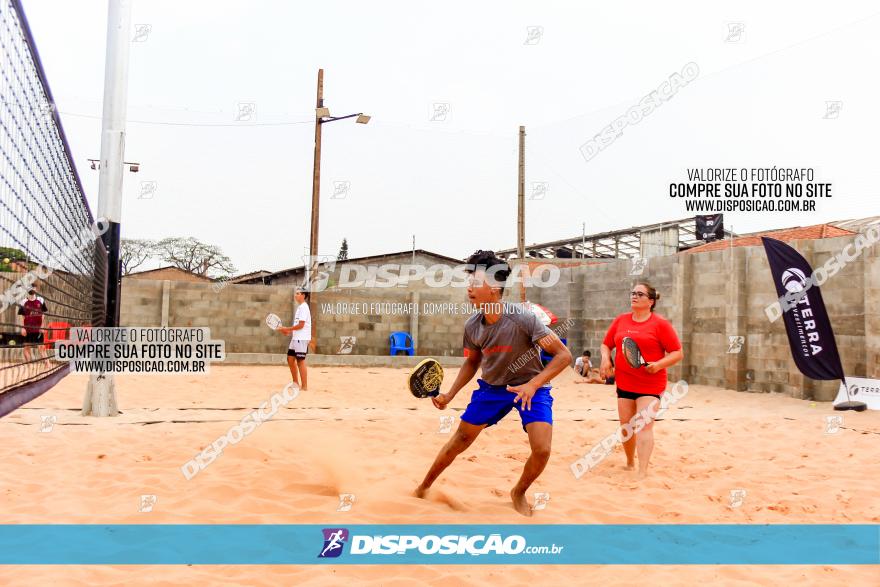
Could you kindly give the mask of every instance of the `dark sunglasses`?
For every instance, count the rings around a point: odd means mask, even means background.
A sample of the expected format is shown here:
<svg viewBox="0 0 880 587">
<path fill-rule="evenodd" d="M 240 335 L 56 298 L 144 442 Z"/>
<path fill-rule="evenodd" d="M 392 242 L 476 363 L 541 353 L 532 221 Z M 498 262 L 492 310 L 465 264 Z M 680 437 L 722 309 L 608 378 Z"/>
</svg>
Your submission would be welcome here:
<svg viewBox="0 0 880 587">
<path fill-rule="evenodd" d="M 648 293 L 637 291 L 631 291 L 631 297 L 640 297 L 638 298 L 646 297 L 650 297 Z"/>
</svg>

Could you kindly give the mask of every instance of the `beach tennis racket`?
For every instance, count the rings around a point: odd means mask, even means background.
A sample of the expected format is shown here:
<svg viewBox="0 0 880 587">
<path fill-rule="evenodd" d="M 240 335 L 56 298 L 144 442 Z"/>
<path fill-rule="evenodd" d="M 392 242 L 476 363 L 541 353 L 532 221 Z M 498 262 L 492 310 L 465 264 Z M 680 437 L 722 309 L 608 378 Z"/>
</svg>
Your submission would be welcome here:
<svg viewBox="0 0 880 587">
<path fill-rule="evenodd" d="M 622 342 L 622 349 L 626 359 L 630 366 L 636 369 L 647 365 L 648 364 L 644 359 L 636 342 L 631 338 L 625 337 Z"/>
<path fill-rule="evenodd" d="M 420 362 L 412 371 L 409 378 L 409 388 L 412 395 L 418 398 L 424 398 L 437 396 L 443 379 L 443 371 L 439 361 L 429 358 Z"/>
<path fill-rule="evenodd" d="M 282 321 L 279 316 L 273 313 L 269 313 L 266 317 L 265 321 L 267 326 L 273 330 L 277 330 L 278 328 L 282 326 Z"/>
</svg>

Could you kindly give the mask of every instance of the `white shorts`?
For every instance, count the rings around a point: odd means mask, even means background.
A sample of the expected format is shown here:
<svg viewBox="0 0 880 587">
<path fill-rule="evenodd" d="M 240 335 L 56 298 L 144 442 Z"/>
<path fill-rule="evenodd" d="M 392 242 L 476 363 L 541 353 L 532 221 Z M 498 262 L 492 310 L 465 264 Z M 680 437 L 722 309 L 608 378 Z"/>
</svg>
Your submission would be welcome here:
<svg viewBox="0 0 880 587">
<path fill-rule="evenodd" d="M 306 358 L 308 351 L 309 340 L 293 340 L 290 344 L 289 349 L 287 353 L 288 356 L 294 356 L 297 360 L 302 360 Z"/>
</svg>

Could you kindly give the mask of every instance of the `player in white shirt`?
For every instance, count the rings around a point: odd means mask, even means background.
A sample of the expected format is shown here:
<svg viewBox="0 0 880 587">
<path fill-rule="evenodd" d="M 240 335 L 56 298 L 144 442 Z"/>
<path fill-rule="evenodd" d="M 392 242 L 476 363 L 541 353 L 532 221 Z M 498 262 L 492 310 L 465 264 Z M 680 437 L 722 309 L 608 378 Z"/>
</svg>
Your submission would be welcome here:
<svg viewBox="0 0 880 587">
<path fill-rule="evenodd" d="M 299 304 L 295 313 L 293 326 L 287 327 L 279 327 L 278 331 L 284 334 L 292 334 L 287 356 L 288 365 L 290 369 L 293 381 L 303 391 L 307 391 L 307 375 L 306 358 L 311 337 L 311 316 L 308 301 L 309 293 L 303 288 L 297 288 L 295 295 L 295 300 Z M 298 381 L 297 370 L 300 376 Z"/>
<path fill-rule="evenodd" d="M 585 350 L 582 356 L 577 358 L 575 362 L 575 370 L 583 379 L 576 380 L 575 383 L 603 383 L 606 381 L 600 377 L 597 370 L 593 368 L 591 360 L 591 353 L 589 350 Z"/>
</svg>

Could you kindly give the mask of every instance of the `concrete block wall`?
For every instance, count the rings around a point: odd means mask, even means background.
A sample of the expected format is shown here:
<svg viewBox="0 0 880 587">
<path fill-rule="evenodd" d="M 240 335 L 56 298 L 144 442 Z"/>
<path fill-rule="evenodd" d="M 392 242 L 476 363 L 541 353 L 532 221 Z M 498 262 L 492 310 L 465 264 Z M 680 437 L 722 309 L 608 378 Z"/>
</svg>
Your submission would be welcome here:
<svg viewBox="0 0 880 587">
<path fill-rule="evenodd" d="M 288 338 L 268 329 L 264 323 L 267 313 L 276 313 L 289 325 L 294 305 L 292 289 L 254 285 L 227 285 L 222 288 L 209 283 L 173 281 L 135 280 L 123 279 L 120 322 L 124 326 L 210 327 L 212 339 L 224 339 L 227 353 L 253 352 L 266 353 L 286 353 Z M 163 298 L 167 289 L 167 302 L 163 307 Z"/>
<path fill-rule="evenodd" d="M 866 250 L 863 254 L 863 295 L 865 342 L 865 373 L 874 373 L 873 377 L 880 377 L 880 252 L 875 245 L 873 249 Z"/>
<path fill-rule="evenodd" d="M 777 298 L 763 247 L 755 246 L 702 253 L 650 258 L 641 276 L 631 276 L 631 260 L 554 261 L 560 268 L 560 281 L 553 288 L 527 287 L 525 297 L 554 311 L 562 321 L 573 319 L 573 326 L 564 334 L 574 355 L 589 348 L 597 359 L 603 338 L 613 318 L 629 309 L 629 290 L 640 277 L 650 281 L 663 295 L 656 311 L 672 322 L 684 344 L 685 360 L 670 372 L 670 379 L 746 391 L 783 393 L 794 397 L 830 400 L 835 396 L 839 383 L 813 381 L 800 374 L 792 359 L 782 319 L 770 323 L 764 309 Z M 400 288 L 348 289 L 335 288 L 316 294 L 311 307 L 316 320 L 318 353 L 336 354 L 342 336 L 357 336 L 356 355 L 388 355 L 388 335 L 396 329 L 411 332 L 416 338 L 416 354 L 448 357 L 461 356 L 466 297 L 464 288 L 431 288 L 421 282 Z M 218 292 L 212 284 L 139 280 L 123 280 L 122 325 L 153 326 L 210 326 L 214 337 L 226 340 L 227 352 L 254 353 L 283 353 L 287 347 L 287 337 L 271 333 L 263 324 L 266 313 L 275 312 L 289 324 L 294 312 L 293 289 L 289 286 L 227 285 Z M 821 287 L 832 321 L 847 375 L 880 378 L 880 287 L 880 251 L 869 248 Z M 791 243 L 816 268 L 855 240 L 854 236 Z M 405 313 L 324 312 L 325 305 L 380 303 L 418 304 L 419 314 Z M 745 343 L 740 353 L 728 353 L 729 336 L 744 336 Z M 459 308 L 459 312 L 420 312 L 425 305 L 445 304 Z M 506 290 L 504 299 L 519 302 L 522 294 L 521 286 L 513 285 Z"/>
<path fill-rule="evenodd" d="M 692 383 L 709 385 L 726 386 L 728 336 L 735 333 L 728 333 L 727 314 L 736 311 L 730 306 L 736 304 L 735 293 L 728 286 L 731 281 L 737 278 L 736 271 L 737 267 L 735 251 L 725 250 L 690 256 L 690 279 L 686 287 L 690 288 L 689 303 L 683 323 L 684 330 L 691 334 L 684 349 L 686 359 L 682 371 L 683 378 Z"/>
<path fill-rule="evenodd" d="M 162 298 L 163 282 L 154 280 L 131 280 L 123 278 L 120 306 L 120 321 L 122 326 L 162 326 Z"/>
<path fill-rule="evenodd" d="M 453 288 L 452 295 L 439 290 L 419 294 L 420 307 L 423 312 L 419 317 L 417 348 L 417 354 L 436 356 L 440 357 L 451 356 L 463 356 L 463 340 L 464 324 L 471 315 L 465 288 Z M 445 311 L 443 304 L 450 304 L 455 310 Z"/>
<path fill-rule="evenodd" d="M 265 316 L 271 312 L 280 316 L 286 325 L 291 324 L 296 306 L 293 287 L 228 284 L 221 288 L 215 284 L 125 279 L 122 288 L 121 323 L 125 326 L 168 326 L 172 327 L 203 326 L 211 328 L 212 337 L 226 341 L 226 353 L 285 353 L 290 338 L 271 331 L 265 326 Z M 412 288 L 336 289 L 316 293 L 310 307 L 315 324 L 317 352 L 335 354 L 340 350 L 340 336 L 354 336 L 358 339 L 352 354 L 389 355 L 389 334 L 395 331 L 409 331 L 416 339 L 416 354 L 461 357 L 463 325 L 468 316 L 444 311 L 416 316 L 411 311 L 388 312 L 381 309 L 371 310 L 370 304 L 413 304 L 445 304 L 461 308 L 467 301 L 463 288 L 426 288 L 427 294 Z"/>
<path fill-rule="evenodd" d="M 315 319 L 317 332 L 317 348 L 328 355 L 338 353 L 342 336 L 354 336 L 358 339 L 351 354 L 376 355 L 389 355 L 389 334 L 395 331 L 411 331 L 410 313 L 403 313 L 403 305 L 410 303 L 412 297 L 410 293 L 389 288 L 367 290 L 343 289 L 317 293 L 310 306 L 312 315 Z M 400 311 L 384 312 L 379 308 L 371 311 L 370 304 L 380 304 L 399 305 Z"/>
<path fill-rule="evenodd" d="M 719 386 L 742 391 L 779 392 L 795 397 L 827 401 L 836 397 L 839 381 L 814 381 L 801 375 L 794 363 L 782 319 L 770 322 L 764 309 L 777 298 L 763 246 L 753 246 L 701 253 L 650 258 L 642 276 L 663 294 L 656 311 L 671 321 L 681 337 L 685 352 L 684 362 L 669 371 L 671 381 L 682 377 L 691 383 Z M 845 372 L 850 376 L 880 377 L 880 304 L 874 302 L 880 295 L 880 249 L 867 249 L 822 286 L 822 294 L 832 321 Z M 569 345 L 577 355 L 586 347 L 596 356 L 611 319 L 629 308 L 629 288 L 640 276 L 630 276 L 631 260 L 612 260 L 600 265 L 588 265 L 567 269 L 571 278 L 552 290 L 528 287 L 526 297 L 551 309 L 566 308 L 575 323 L 569 334 Z M 790 242 L 816 269 L 855 240 L 856 236 Z M 745 343 L 739 353 L 729 353 L 730 336 L 743 336 Z"/>
<path fill-rule="evenodd" d="M 558 315 L 561 321 L 572 319 L 574 324 L 565 332 L 573 356 L 578 356 L 585 350 L 590 350 L 594 359 L 594 364 L 598 365 L 601 345 L 608 328 L 616 316 L 627 311 L 630 305 L 630 291 L 635 281 L 646 280 L 662 293 L 657 312 L 675 323 L 681 319 L 679 307 L 674 301 L 677 266 L 675 257 L 657 257 L 649 260 L 641 275 L 631 275 L 633 264 L 631 260 L 610 260 L 606 262 L 561 268 L 559 284 L 552 288 L 527 287 L 527 298 L 531 301 L 545 306 Z"/>
</svg>

